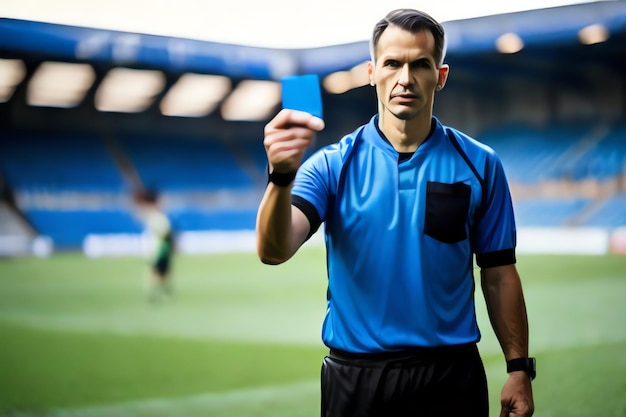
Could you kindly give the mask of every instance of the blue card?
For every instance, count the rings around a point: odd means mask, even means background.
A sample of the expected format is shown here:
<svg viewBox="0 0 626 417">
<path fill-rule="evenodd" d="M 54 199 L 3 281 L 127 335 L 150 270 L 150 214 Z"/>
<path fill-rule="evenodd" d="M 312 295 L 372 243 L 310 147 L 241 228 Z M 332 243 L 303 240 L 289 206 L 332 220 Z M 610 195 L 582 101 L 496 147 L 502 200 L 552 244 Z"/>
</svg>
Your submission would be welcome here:
<svg viewBox="0 0 626 417">
<path fill-rule="evenodd" d="M 306 75 L 296 75 L 283 77 L 281 81 L 282 87 L 282 107 L 297 110 L 304 111 L 323 119 L 323 109 L 319 77 L 315 74 L 308 74 Z"/>
</svg>

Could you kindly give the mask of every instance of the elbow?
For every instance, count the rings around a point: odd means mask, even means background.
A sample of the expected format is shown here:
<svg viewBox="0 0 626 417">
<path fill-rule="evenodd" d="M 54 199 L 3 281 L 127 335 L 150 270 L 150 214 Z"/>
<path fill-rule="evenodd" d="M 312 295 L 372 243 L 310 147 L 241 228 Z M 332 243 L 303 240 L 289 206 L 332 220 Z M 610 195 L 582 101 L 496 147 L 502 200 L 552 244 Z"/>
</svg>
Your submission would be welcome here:
<svg viewBox="0 0 626 417">
<path fill-rule="evenodd" d="M 278 251 L 273 251 L 261 246 L 257 246 L 257 254 L 259 259 L 263 264 L 270 265 L 278 265 L 284 263 L 291 257 L 286 254 L 282 254 Z"/>
<path fill-rule="evenodd" d="M 259 259 L 263 264 L 268 265 L 277 265 L 281 264 L 285 262 L 290 258 L 288 257 L 272 255 L 259 251 L 258 254 Z"/>
<path fill-rule="evenodd" d="M 265 256 L 259 255 L 259 258 L 262 263 L 266 265 L 278 265 L 286 261 L 284 260 L 272 257 Z"/>
<path fill-rule="evenodd" d="M 259 260 L 264 264 L 269 265 L 276 265 L 284 263 L 294 255 L 295 251 L 291 243 L 289 238 L 266 238 L 258 232 L 256 245 L 256 249 Z"/>
</svg>

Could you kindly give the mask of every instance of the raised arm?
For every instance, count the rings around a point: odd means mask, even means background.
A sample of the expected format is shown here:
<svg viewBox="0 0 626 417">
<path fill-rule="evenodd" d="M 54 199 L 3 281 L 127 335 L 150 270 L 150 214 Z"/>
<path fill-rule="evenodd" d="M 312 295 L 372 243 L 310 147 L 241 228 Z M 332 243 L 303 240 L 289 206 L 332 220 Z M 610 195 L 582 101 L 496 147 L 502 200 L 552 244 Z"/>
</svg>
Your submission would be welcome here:
<svg viewBox="0 0 626 417">
<path fill-rule="evenodd" d="M 315 132 L 324 129 L 324 124 L 322 120 L 307 113 L 284 109 L 275 116 L 265 127 L 264 144 L 271 173 L 277 174 L 279 178 L 287 183 L 283 185 L 283 181 L 278 181 L 281 185 L 270 182 L 267 187 L 257 214 L 256 230 L 257 238 L 257 253 L 262 262 L 268 264 L 278 264 L 286 261 L 295 253 L 305 240 L 309 232 L 310 226 L 307 218 L 300 210 L 291 205 L 291 190 L 293 177 L 301 164 L 304 152 L 311 143 Z"/>
<path fill-rule="evenodd" d="M 520 277 L 514 264 L 490 268 L 481 269 L 481 283 L 491 324 L 501 346 L 506 360 L 528 357 L 528 327 L 527 314 Z M 502 405 L 501 416 L 521 416 L 528 417 L 532 415 L 534 410 L 531 381 L 528 375 L 523 371 L 516 371 L 510 373 L 501 393 L 501 401 Z"/>
</svg>

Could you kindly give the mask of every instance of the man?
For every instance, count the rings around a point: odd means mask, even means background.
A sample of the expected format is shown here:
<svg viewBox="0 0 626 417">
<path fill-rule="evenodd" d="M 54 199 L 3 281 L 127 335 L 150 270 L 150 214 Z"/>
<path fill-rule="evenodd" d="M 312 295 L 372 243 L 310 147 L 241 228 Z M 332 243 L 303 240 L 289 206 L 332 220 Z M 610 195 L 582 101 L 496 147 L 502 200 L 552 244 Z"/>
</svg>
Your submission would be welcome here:
<svg viewBox="0 0 626 417">
<path fill-rule="evenodd" d="M 444 87 L 450 70 L 444 62 L 445 40 L 443 27 L 424 12 L 406 9 L 392 11 L 375 26 L 371 42 L 372 59 L 367 70 L 378 97 L 378 115 L 338 142 L 319 150 L 300 166 L 303 154 L 315 132 L 324 128 L 323 121 L 306 113 L 285 109 L 266 125 L 264 143 L 270 167 L 269 182 L 257 216 L 257 248 L 261 261 L 271 265 L 287 261 L 324 221 L 328 275 L 328 302 L 321 337 L 330 350 L 322 365 L 322 416 L 488 416 L 488 399 L 485 372 L 476 344 L 480 338 L 474 307 L 473 254 L 481 270 L 481 280 L 491 322 L 503 350 L 509 375 L 501 394 L 502 416 L 531 416 L 534 408 L 531 381 L 534 376 L 534 360 L 528 357 L 528 328 L 524 297 L 515 263 L 515 226 L 510 194 L 502 165 L 492 150 L 456 130 L 442 125 L 432 114 L 434 92 Z"/>
<path fill-rule="evenodd" d="M 150 240 L 149 245 L 148 256 L 150 264 L 150 273 L 148 285 L 148 300 L 151 302 L 157 302 L 162 300 L 171 296 L 172 292 L 171 273 L 171 265 L 173 253 L 173 235 L 170 221 L 166 215 L 160 208 L 157 195 L 154 191 L 148 190 L 142 190 L 135 193 L 135 199 L 138 209 L 138 213 L 145 225 L 147 234 Z"/>
</svg>

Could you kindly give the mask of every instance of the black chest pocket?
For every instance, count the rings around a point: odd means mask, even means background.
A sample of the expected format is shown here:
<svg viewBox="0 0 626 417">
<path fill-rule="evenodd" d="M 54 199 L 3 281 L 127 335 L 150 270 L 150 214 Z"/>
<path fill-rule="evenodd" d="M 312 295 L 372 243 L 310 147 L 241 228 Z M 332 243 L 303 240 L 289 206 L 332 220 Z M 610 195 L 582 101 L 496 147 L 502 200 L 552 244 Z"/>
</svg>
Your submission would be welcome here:
<svg viewBox="0 0 626 417">
<path fill-rule="evenodd" d="M 461 182 L 451 184 L 436 182 L 427 182 L 426 207 L 424 231 L 426 235 L 445 243 L 455 243 L 467 239 L 466 224 L 470 204 L 471 186 Z"/>
</svg>

